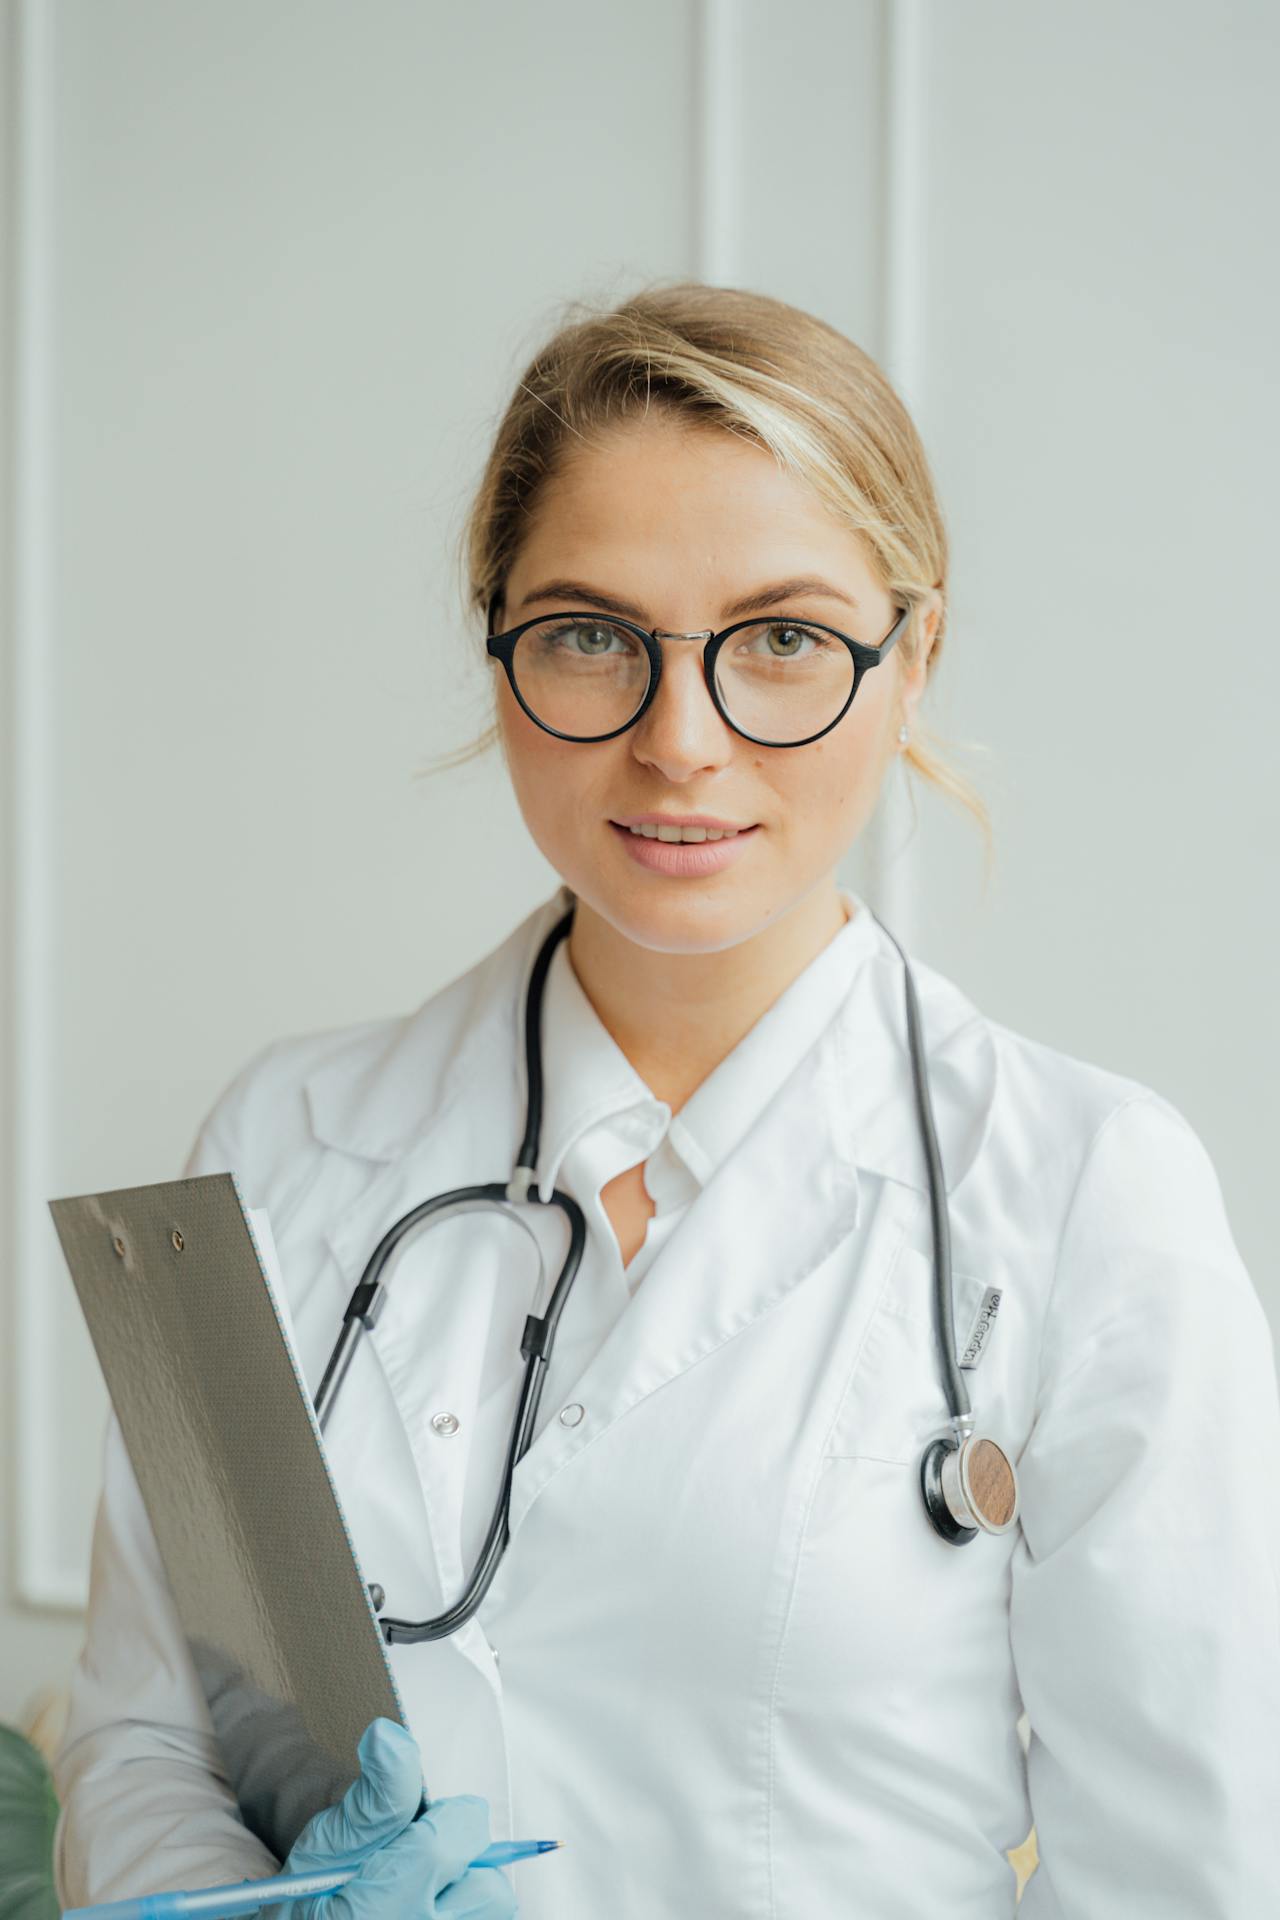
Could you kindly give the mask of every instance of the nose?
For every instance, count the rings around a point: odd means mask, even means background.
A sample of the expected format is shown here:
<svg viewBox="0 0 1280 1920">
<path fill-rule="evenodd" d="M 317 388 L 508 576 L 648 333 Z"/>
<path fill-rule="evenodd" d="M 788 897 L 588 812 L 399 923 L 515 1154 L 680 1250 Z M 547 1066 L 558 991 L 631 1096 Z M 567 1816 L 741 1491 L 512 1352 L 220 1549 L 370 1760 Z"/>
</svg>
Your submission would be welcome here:
<svg viewBox="0 0 1280 1920">
<path fill-rule="evenodd" d="M 706 683 L 703 667 L 703 650 L 712 630 L 695 633 L 654 632 L 663 650 L 662 672 L 652 702 L 633 732 L 638 754 L 661 765 L 669 777 L 677 777 L 682 768 L 687 770 L 724 761 L 732 752 L 734 735 L 715 707 Z"/>
</svg>

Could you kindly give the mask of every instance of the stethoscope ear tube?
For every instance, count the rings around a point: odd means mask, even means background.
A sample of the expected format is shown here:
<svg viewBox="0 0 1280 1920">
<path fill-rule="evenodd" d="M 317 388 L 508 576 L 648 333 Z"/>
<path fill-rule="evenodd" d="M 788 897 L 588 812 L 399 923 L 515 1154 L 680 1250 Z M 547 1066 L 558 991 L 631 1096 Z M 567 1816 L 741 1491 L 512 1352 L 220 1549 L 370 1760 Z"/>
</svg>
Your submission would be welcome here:
<svg viewBox="0 0 1280 1920">
<path fill-rule="evenodd" d="M 524 1029 L 526 1072 L 526 1125 L 515 1168 L 535 1173 L 539 1154 L 543 1093 L 541 1016 L 546 977 L 557 945 L 570 933 L 576 907 L 576 898 L 549 932 L 535 960 L 526 992 Z"/>
<path fill-rule="evenodd" d="M 995 1441 L 975 1433 L 969 1396 L 956 1358 L 949 1221 L 945 1183 L 925 1064 L 922 1020 L 913 976 L 905 951 L 884 923 L 874 916 L 901 956 L 903 965 L 906 1019 L 922 1142 L 928 1171 L 935 1275 L 935 1324 L 943 1385 L 952 1415 L 953 1436 L 941 1436 L 929 1443 L 921 1462 L 921 1485 L 927 1514 L 938 1535 L 952 1544 L 965 1545 L 979 1532 L 1005 1533 L 1017 1522 L 1019 1495 L 1015 1466 Z"/>
</svg>

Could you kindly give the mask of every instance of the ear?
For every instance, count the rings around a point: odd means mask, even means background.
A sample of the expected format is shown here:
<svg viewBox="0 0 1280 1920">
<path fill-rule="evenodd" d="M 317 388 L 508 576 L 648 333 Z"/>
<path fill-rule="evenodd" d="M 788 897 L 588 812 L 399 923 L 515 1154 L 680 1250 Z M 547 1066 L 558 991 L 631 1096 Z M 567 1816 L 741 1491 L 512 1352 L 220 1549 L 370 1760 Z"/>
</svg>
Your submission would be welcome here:
<svg viewBox="0 0 1280 1920">
<path fill-rule="evenodd" d="M 935 587 L 921 603 L 917 618 L 918 639 L 916 656 L 912 665 L 902 671 L 900 687 L 900 701 L 903 717 L 909 726 L 913 723 L 915 708 L 926 690 L 928 663 L 941 619 L 943 603 L 941 594 Z"/>
<path fill-rule="evenodd" d="M 936 588 L 930 589 L 928 598 L 922 602 L 919 617 L 919 627 L 920 639 L 916 666 L 923 672 L 930 657 L 943 610 L 942 593 Z"/>
</svg>

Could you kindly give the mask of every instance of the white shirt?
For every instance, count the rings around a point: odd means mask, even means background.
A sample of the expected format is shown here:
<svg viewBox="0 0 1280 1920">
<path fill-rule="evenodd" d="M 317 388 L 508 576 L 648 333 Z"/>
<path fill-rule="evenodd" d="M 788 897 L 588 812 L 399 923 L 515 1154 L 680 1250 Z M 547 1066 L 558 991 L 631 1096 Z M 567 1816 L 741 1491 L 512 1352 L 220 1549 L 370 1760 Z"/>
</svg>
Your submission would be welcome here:
<svg viewBox="0 0 1280 1920">
<path fill-rule="evenodd" d="M 565 1849 L 513 1869 L 524 1920 L 651 1920 L 657 1914 L 798 1920 L 856 1910 L 878 1920 L 1013 1920 L 1016 1878 L 1006 1856 L 1035 1823 L 1039 1856 L 1018 1920 L 1224 1920 L 1280 1912 L 1280 1507 L 1280 1406 L 1270 1328 L 1232 1238 L 1212 1160 L 1188 1120 L 1157 1091 L 1004 1028 L 937 970 L 913 958 L 947 1198 L 958 1341 L 988 1285 L 1002 1289 L 999 1316 L 968 1385 L 978 1423 L 1016 1462 L 1023 1502 L 1017 1527 L 955 1548 L 930 1527 L 919 1488 L 921 1453 L 948 1424 L 936 1349 L 929 1195 L 905 1030 L 901 958 L 854 894 L 855 916 L 677 1116 L 668 1116 L 586 1021 L 587 1048 L 565 1044 L 573 980 L 555 975 L 557 1048 L 583 1077 L 577 1094 L 549 1046 L 542 1174 L 573 1183 L 595 1226 L 562 1326 L 542 1423 L 513 1477 L 510 1545 L 478 1615 L 450 1640 L 388 1649 L 431 1794 L 484 1794 L 495 1837 L 556 1836 Z M 301 1372 L 313 1393 L 353 1287 L 386 1227 L 427 1195 L 509 1175 L 524 1127 L 522 1000 L 535 953 L 568 901 L 560 889 L 481 961 L 406 1017 L 279 1041 L 247 1064 L 214 1106 L 187 1164 L 190 1175 L 235 1170 L 248 1203 L 270 1214 Z M 539 1288 L 529 1233 L 482 1212 L 404 1242 L 381 1320 L 360 1342 L 326 1431 L 326 1450 L 364 1577 L 386 1587 L 388 1613 L 421 1619 L 457 1598 L 494 1497 L 499 1443 L 515 1404 L 521 1331 Z M 275 1860 L 240 1822 L 118 1427 L 109 1425 L 89 1618 L 55 1779 L 62 1802 L 56 1867 L 64 1906 L 269 1872 Z M 668 1120 L 670 1153 L 651 1161 L 655 1195 L 698 1176 L 631 1294 L 599 1213 L 599 1184 L 654 1146 Z M 520 1209 L 552 1280 L 567 1237 L 559 1207 Z M 752 1116 L 748 1096 L 779 1074 Z"/>
<path fill-rule="evenodd" d="M 675 1112 L 654 1095 L 607 1030 L 577 978 L 565 940 L 556 947 L 547 976 L 543 1015 L 545 1078 L 540 1190 L 545 1201 L 559 1184 L 586 1209 L 597 1275 L 594 1290 L 612 1302 L 614 1318 L 635 1290 L 681 1214 L 739 1142 L 845 997 L 856 966 L 875 947 L 870 912 L 855 913 L 855 895 L 844 895 L 845 923 Z M 599 1198 L 602 1187 L 642 1160 L 644 1183 L 655 1210 L 642 1245 L 624 1269 L 612 1226 Z"/>
</svg>

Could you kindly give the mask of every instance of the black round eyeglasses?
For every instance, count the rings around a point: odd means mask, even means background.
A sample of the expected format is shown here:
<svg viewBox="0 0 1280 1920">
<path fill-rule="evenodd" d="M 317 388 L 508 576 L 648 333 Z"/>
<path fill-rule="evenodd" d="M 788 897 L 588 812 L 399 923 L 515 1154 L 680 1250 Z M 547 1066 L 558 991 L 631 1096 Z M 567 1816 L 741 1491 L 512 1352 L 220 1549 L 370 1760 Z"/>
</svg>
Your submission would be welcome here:
<svg viewBox="0 0 1280 1920">
<path fill-rule="evenodd" d="M 653 701 L 663 672 L 662 640 L 702 642 L 705 684 L 718 713 L 735 732 L 753 743 L 781 747 L 805 746 L 834 728 L 852 705 L 864 674 L 883 660 L 900 637 L 912 610 L 906 606 L 879 646 L 870 646 L 822 624 L 783 617 L 740 621 L 723 630 L 681 634 L 646 629 L 616 616 L 577 610 L 540 615 L 498 635 L 491 629 L 500 594 L 489 602 L 487 653 L 502 663 L 513 694 L 525 713 L 542 729 L 562 739 L 583 743 L 610 739 L 636 725 Z"/>
</svg>

